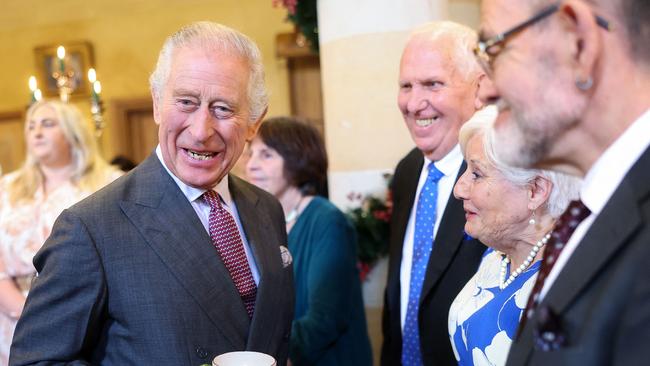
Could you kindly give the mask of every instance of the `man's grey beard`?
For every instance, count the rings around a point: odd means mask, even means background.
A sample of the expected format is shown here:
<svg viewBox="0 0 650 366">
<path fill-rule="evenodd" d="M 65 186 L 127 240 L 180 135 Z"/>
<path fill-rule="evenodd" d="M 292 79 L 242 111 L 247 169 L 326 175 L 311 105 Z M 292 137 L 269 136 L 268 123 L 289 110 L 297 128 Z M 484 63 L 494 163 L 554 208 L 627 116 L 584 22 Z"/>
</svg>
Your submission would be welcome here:
<svg viewBox="0 0 650 366">
<path fill-rule="evenodd" d="M 498 159 L 511 166 L 523 168 L 532 168 L 538 166 L 540 161 L 546 157 L 549 150 L 549 140 L 546 131 L 533 130 L 534 122 L 518 113 L 513 112 L 513 118 L 504 125 L 499 126 L 495 132 L 495 152 Z"/>
</svg>

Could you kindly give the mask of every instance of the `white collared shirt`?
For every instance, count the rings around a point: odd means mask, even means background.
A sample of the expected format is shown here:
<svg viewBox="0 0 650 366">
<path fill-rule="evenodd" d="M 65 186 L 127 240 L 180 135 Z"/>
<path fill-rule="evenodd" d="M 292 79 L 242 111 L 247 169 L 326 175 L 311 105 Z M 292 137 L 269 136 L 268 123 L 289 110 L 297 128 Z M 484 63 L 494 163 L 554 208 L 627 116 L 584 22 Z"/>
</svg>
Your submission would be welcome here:
<svg viewBox="0 0 650 366">
<path fill-rule="evenodd" d="M 161 150 L 160 145 L 156 146 L 156 154 L 165 169 L 170 175 L 191 204 L 192 207 L 197 214 L 209 237 L 209 221 L 210 205 L 201 198 L 206 190 L 192 187 L 184 183 L 169 170 L 164 161 Z M 259 285 L 259 272 L 257 266 L 240 221 L 236 206 L 229 191 L 227 175 L 213 188 L 221 197 L 224 207 L 234 218 L 243 242 L 246 255 L 255 283 Z"/>
<path fill-rule="evenodd" d="M 415 217 L 419 195 L 421 190 L 425 183 L 428 175 L 428 168 L 429 164 L 434 164 L 437 169 L 445 175 L 438 181 L 438 191 L 436 213 L 436 219 L 433 233 L 434 241 L 448 201 L 453 190 L 456 178 L 463 161 L 463 157 L 459 145 L 456 145 L 447 155 L 438 161 L 434 162 L 425 157 L 420 176 L 415 196 L 416 197 L 412 206 L 404 238 L 400 271 L 401 295 L 400 299 L 401 303 L 400 309 L 401 323 L 402 330 L 405 322 L 410 286 L 409 287 L 412 263 L 414 241 Z"/>
<path fill-rule="evenodd" d="M 610 146 L 604 152 L 593 165 L 585 177 L 581 189 L 580 198 L 591 213 L 576 229 L 559 256 L 550 272 L 540 293 L 540 300 L 544 297 L 591 226 L 598 215 L 614 193 L 630 169 L 650 145 L 650 109 L 642 115 Z"/>
</svg>

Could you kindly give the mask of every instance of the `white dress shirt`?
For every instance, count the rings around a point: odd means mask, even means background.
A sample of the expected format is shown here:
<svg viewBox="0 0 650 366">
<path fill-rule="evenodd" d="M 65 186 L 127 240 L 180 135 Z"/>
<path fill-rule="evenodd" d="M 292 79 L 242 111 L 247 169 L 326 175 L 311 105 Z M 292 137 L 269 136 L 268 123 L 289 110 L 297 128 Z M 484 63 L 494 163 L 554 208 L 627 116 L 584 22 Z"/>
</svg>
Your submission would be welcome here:
<svg viewBox="0 0 650 366">
<path fill-rule="evenodd" d="M 581 188 L 580 198 L 591 213 L 576 229 L 559 256 L 549 274 L 540 293 L 540 300 L 544 297 L 591 226 L 596 218 L 614 193 L 630 169 L 650 145 L 650 110 L 648 110 L 633 123 L 597 160 L 586 175 Z"/>
<path fill-rule="evenodd" d="M 156 154 L 165 169 L 170 175 L 191 204 L 192 207 L 197 214 L 209 237 L 209 221 L 210 205 L 201 198 L 206 190 L 192 187 L 184 183 L 169 170 L 164 161 L 161 150 L 160 145 L 156 146 Z M 256 285 L 259 285 L 259 272 L 240 221 L 235 203 L 232 199 L 229 189 L 227 175 L 212 189 L 220 195 L 223 203 L 223 207 L 233 216 L 242 239 L 247 259 Z"/>
<path fill-rule="evenodd" d="M 418 200 L 420 192 L 426 181 L 428 174 L 428 166 L 433 163 L 438 170 L 445 175 L 438 181 L 438 191 L 436 213 L 436 219 L 433 234 L 435 246 L 435 238 L 448 201 L 453 190 L 456 178 L 463 161 L 463 157 L 459 145 L 456 145 L 447 155 L 438 161 L 434 162 L 425 157 L 420 176 L 413 205 L 410 214 L 404 238 L 400 271 L 401 304 L 400 308 L 401 324 L 403 330 L 405 320 L 410 288 L 410 278 L 412 263 L 414 240 L 415 218 Z"/>
</svg>

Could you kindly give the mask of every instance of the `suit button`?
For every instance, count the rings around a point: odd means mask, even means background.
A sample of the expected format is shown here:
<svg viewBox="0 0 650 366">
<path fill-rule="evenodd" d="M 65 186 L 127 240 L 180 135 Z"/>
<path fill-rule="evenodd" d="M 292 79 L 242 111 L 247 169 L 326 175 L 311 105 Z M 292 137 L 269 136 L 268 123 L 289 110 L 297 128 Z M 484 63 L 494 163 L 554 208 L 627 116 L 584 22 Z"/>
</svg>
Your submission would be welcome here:
<svg viewBox="0 0 650 366">
<path fill-rule="evenodd" d="M 197 346 L 195 350 L 198 357 L 202 359 L 204 359 L 208 357 L 208 351 L 203 348 L 199 346 Z"/>
</svg>

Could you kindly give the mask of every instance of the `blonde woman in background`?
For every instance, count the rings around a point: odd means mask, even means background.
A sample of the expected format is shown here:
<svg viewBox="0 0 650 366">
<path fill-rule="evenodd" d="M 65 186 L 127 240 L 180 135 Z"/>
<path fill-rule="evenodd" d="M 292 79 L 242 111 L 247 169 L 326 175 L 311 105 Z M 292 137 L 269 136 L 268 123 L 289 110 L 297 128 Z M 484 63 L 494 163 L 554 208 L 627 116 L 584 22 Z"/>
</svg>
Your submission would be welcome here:
<svg viewBox="0 0 650 366">
<path fill-rule="evenodd" d="M 106 163 L 98 154 L 96 143 L 87 122 L 76 107 L 57 101 L 41 101 L 32 105 L 27 112 L 25 127 L 25 135 L 27 147 L 27 158 L 21 168 L 0 178 L 0 364 L 7 365 L 9 350 L 16 322 L 22 311 L 30 284 L 35 272 L 31 259 L 41 247 L 49 235 L 55 219 L 65 209 L 117 178 L 121 173 Z"/>
</svg>

